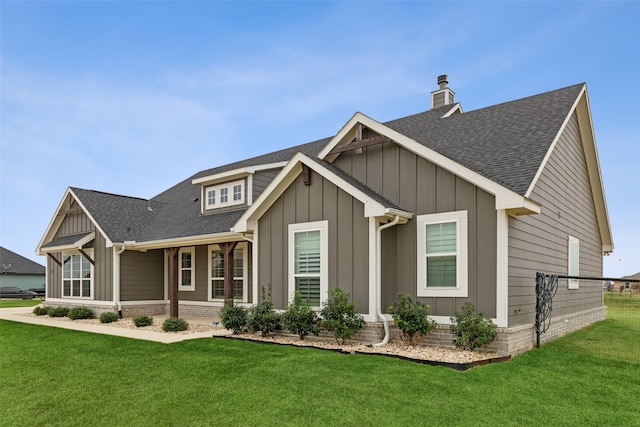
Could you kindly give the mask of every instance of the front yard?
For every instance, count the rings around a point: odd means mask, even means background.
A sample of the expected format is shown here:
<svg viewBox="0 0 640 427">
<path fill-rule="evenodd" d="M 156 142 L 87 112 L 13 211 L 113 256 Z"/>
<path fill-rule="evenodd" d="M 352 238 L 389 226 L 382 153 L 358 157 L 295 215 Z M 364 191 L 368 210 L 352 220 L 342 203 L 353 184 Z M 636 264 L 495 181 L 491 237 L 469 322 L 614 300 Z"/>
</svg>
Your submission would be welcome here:
<svg viewBox="0 0 640 427">
<path fill-rule="evenodd" d="M 263 345 L 239 340 L 201 339 L 172 344 L 163 344 L 4 321 L 0 321 L 0 425 L 14 426 L 29 425 L 99 426 L 236 425 L 430 425 L 434 426 L 523 425 L 611 425 L 640 426 L 640 405 L 636 404 L 640 388 L 640 299 L 608 297 L 609 319 L 503 363 L 489 365 L 462 372 L 378 356 L 341 354 L 322 350 Z"/>
</svg>

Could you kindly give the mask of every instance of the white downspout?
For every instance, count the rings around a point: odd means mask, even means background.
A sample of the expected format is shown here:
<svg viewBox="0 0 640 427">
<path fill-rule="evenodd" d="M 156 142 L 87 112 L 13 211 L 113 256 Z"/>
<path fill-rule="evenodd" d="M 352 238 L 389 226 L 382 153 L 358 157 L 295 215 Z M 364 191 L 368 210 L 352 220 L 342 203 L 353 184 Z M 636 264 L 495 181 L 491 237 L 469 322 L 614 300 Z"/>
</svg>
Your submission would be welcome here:
<svg viewBox="0 0 640 427">
<path fill-rule="evenodd" d="M 114 254 L 115 254 L 113 262 L 113 295 L 114 303 L 116 307 L 118 314 L 119 318 L 122 318 L 122 308 L 120 300 L 120 255 L 126 250 L 126 246 L 123 244 L 120 249 L 116 252 L 114 246 Z"/>
<path fill-rule="evenodd" d="M 374 346 L 380 346 L 385 345 L 389 342 L 390 336 L 388 319 L 383 315 L 381 306 L 382 302 L 381 294 L 382 290 L 381 281 L 381 239 L 382 231 L 398 224 L 400 219 L 400 218 L 397 214 L 392 222 L 379 226 L 376 231 L 376 313 L 378 320 L 382 320 L 384 326 L 385 334 L 383 340 L 379 343 L 374 344 Z"/>
</svg>

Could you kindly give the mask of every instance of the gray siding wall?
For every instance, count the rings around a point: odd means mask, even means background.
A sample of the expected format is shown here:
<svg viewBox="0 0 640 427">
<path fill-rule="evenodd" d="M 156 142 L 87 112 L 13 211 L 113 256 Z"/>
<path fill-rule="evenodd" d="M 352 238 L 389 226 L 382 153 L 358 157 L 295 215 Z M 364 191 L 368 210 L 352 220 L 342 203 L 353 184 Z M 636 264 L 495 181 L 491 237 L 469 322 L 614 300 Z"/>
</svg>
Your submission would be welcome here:
<svg viewBox="0 0 640 427">
<path fill-rule="evenodd" d="M 344 152 L 334 161 L 335 165 L 406 210 L 418 215 L 464 210 L 468 210 L 469 262 L 468 268 L 469 298 L 419 298 L 430 306 L 430 313 L 434 315 L 450 316 L 467 301 L 471 301 L 485 316 L 494 317 L 496 312 L 496 221 L 495 200 L 493 196 L 394 143 L 390 142 L 367 147 L 361 155 L 352 151 Z M 417 228 L 415 219 L 383 231 L 382 244 L 383 257 L 382 272 L 382 311 L 392 304 L 398 292 L 409 293 L 415 300 L 417 293 Z"/>
<path fill-rule="evenodd" d="M 253 176 L 252 181 L 253 179 L 253 192 L 252 196 L 254 202 L 261 195 L 264 190 L 272 181 L 281 169 L 270 169 L 256 172 Z"/>
<path fill-rule="evenodd" d="M 271 285 L 273 302 L 276 308 L 285 308 L 289 297 L 288 292 L 288 224 L 300 223 L 324 220 L 328 220 L 328 253 L 329 289 L 339 287 L 352 296 L 360 313 L 367 313 L 369 285 L 368 280 L 368 219 L 364 217 L 364 205 L 342 190 L 316 173 L 311 172 L 311 186 L 305 186 L 300 176 L 291 185 L 260 219 L 258 227 L 258 241 L 260 257 L 258 261 L 258 286 Z"/>
<path fill-rule="evenodd" d="M 578 127 L 578 120 L 574 113 L 560 138 L 532 193 L 531 198 L 542 205 L 541 214 L 509 219 L 509 326 L 535 322 L 535 279 L 537 271 L 566 275 L 568 271 L 568 235 L 579 238 L 579 270 L 581 276 L 602 277 L 602 246 L 594 208 L 594 202 L 588 177 L 584 153 Z M 568 290 L 567 280 L 560 280 L 553 306 L 554 317 L 603 305 L 601 289 L 593 289 L 587 294 L 586 286 L 578 290 Z"/>
<path fill-rule="evenodd" d="M 111 301 L 113 298 L 112 286 L 113 268 L 113 261 L 112 248 L 107 248 L 105 239 L 100 232 L 96 230 L 96 239 L 85 246 L 94 249 L 93 258 L 95 262 L 93 282 L 94 286 L 93 299 L 99 301 Z M 95 227 L 87 215 L 83 212 L 76 212 L 65 217 L 55 235 L 56 238 L 95 230 Z M 47 287 L 48 296 L 54 298 L 62 298 L 62 269 L 57 264 L 47 257 L 48 280 Z M 62 262 L 63 258 L 61 253 L 55 253 L 55 258 Z M 72 202 L 71 207 L 77 206 L 76 202 Z"/>
<path fill-rule="evenodd" d="M 152 250 L 147 252 L 127 251 L 123 252 L 120 256 L 120 296 L 122 301 L 160 300 L 164 300 L 164 250 Z"/>
</svg>

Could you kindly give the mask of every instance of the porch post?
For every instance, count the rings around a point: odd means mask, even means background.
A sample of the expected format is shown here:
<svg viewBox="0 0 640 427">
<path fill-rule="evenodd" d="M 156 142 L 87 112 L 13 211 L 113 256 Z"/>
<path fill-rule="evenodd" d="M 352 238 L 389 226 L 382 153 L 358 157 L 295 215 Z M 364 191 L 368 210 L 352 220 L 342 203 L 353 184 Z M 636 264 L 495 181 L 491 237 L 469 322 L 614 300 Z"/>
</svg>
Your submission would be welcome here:
<svg viewBox="0 0 640 427">
<path fill-rule="evenodd" d="M 224 300 L 233 299 L 233 269 L 234 265 L 233 252 L 238 242 L 227 242 L 222 245 L 224 256 Z"/>
<path fill-rule="evenodd" d="M 179 260 L 178 257 L 179 248 L 170 248 L 166 249 L 169 265 L 169 287 L 170 317 L 179 317 L 178 308 L 178 274 L 179 270 L 178 265 Z"/>
</svg>

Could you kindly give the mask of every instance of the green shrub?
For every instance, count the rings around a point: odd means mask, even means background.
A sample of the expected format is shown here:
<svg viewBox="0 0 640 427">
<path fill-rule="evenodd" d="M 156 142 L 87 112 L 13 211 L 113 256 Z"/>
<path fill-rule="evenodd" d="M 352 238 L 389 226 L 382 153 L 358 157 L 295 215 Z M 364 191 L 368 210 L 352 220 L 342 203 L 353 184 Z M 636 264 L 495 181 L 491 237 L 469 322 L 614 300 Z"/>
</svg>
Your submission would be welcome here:
<svg viewBox="0 0 640 427">
<path fill-rule="evenodd" d="M 344 344 L 345 340 L 350 339 L 366 324 L 362 316 L 356 312 L 355 303 L 350 303 L 348 294 L 339 288 L 336 288 L 329 291 L 328 299 L 324 302 L 321 312 L 323 328 L 328 331 L 333 331 L 336 339 L 339 343 Z"/>
<path fill-rule="evenodd" d="M 82 306 L 80 307 L 74 307 L 70 309 L 67 315 L 70 319 L 74 320 L 85 319 L 91 319 L 95 318 L 95 313 L 91 309 L 87 307 Z"/>
<path fill-rule="evenodd" d="M 139 315 L 133 318 L 133 322 L 136 327 L 142 327 L 149 326 L 153 324 L 153 318 L 150 317 L 146 315 Z"/>
<path fill-rule="evenodd" d="M 304 299 L 300 293 L 296 291 L 294 293 L 292 303 L 288 305 L 287 309 L 283 316 L 284 327 L 291 333 L 298 335 L 302 341 L 309 334 L 319 335 L 320 329 L 320 320 L 316 312 L 311 307 L 308 300 Z"/>
<path fill-rule="evenodd" d="M 113 312 L 102 312 L 99 317 L 100 323 L 108 323 L 117 322 L 119 318 L 117 313 Z"/>
<path fill-rule="evenodd" d="M 244 331 L 247 323 L 247 313 L 246 309 L 238 305 L 234 305 L 232 298 L 224 301 L 226 302 L 220 313 L 222 326 L 229 330 L 232 330 L 234 334 L 238 334 Z"/>
<path fill-rule="evenodd" d="M 45 315 L 49 313 L 49 308 L 42 306 L 36 306 L 33 310 L 33 314 L 40 316 Z"/>
<path fill-rule="evenodd" d="M 67 316 L 69 312 L 69 308 L 67 307 L 49 307 L 48 311 L 48 315 L 51 317 L 65 317 Z"/>
<path fill-rule="evenodd" d="M 260 332 L 263 337 L 268 336 L 269 333 L 281 328 L 280 325 L 281 316 L 273 309 L 273 304 L 271 300 L 271 292 L 270 287 L 267 291 L 263 286 L 262 291 L 262 301 L 258 304 L 252 307 L 249 311 L 247 321 L 247 327 L 250 332 Z"/>
<path fill-rule="evenodd" d="M 484 345 L 491 343 L 497 336 L 497 326 L 490 320 L 483 317 L 482 312 L 476 315 L 474 306 L 469 301 L 463 305 L 462 313 L 457 312 L 450 318 L 452 323 L 450 328 L 455 346 L 463 349 L 474 350 Z"/>
<path fill-rule="evenodd" d="M 423 336 L 431 332 L 436 326 L 436 322 L 428 317 L 428 310 L 429 306 L 418 301 L 413 301 L 409 294 L 398 293 L 393 305 L 389 307 L 389 312 L 393 316 L 394 324 L 400 329 L 400 338 L 409 342 L 409 344 L 415 346 Z"/>
<path fill-rule="evenodd" d="M 181 318 L 171 317 L 164 320 L 162 327 L 162 330 L 166 332 L 173 332 L 184 331 L 188 329 L 189 325 L 187 321 Z"/>
</svg>

